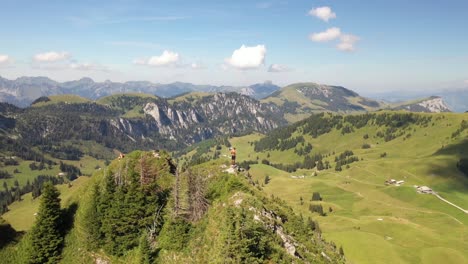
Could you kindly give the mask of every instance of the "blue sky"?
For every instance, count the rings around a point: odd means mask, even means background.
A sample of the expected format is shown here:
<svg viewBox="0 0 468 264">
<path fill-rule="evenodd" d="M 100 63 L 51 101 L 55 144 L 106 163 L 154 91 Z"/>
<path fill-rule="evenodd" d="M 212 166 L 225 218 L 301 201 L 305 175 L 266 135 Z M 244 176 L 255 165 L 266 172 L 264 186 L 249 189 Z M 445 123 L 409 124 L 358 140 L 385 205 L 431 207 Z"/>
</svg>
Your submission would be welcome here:
<svg viewBox="0 0 468 264">
<path fill-rule="evenodd" d="M 468 1 L 460 0 L 365 1 L 349 0 L 314 1 L 138 1 L 45 1 L 1 0 L 0 5 L 0 76 L 8 78 L 23 76 L 46 76 L 59 81 L 78 79 L 86 75 L 98 81 L 109 79 L 113 81 L 146 80 L 161 83 L 180 81 L 202 84 L 245 85 L 271 80 L 280 85 L 308 81 L 345 86 L 359 92 L 374 92 L 394 90 L 420 90 L 468 87 Z"/>
</svg>

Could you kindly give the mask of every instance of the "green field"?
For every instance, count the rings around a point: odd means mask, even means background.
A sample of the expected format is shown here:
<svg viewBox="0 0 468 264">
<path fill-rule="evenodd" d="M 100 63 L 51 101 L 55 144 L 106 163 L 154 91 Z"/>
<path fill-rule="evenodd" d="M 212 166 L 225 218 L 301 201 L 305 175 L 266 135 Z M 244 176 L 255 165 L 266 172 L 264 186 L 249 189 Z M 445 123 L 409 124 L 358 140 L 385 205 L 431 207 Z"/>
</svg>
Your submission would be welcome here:
<svg viewBox="0 0 468 264">
<path fill-rule="evenodd" d="M 159 97 L 150 94 L 140 93 L 123 93 L 119 94 L 115 94 L 103 97 L 97 100 L 96 99 L 96 103 L 104 105 L 111 105 L 117 100 L 122 97 L 128 97 L 147 98 L 156 99 Z"/>
<path fill-rule="evenodd" d="M 75 103 L 85 103 L 92 102 L 92 101 L 86 98 L 81 97 L 77 95 L 65 94 L 67 95 L 55 95 L 49 96 L 47 97 L 51 100 L 50 101 L 44 102 L 39 102 L 32 105 L 34 107 L 38 107 L 55 104 L 60 103 L 72 104 Z"/>
<path fill-rule="evenodd" d="M 406 138 L 402 136 L 388 142 L 373 136 L 380 128 L 372 126 L 367 126 L 348 134 L 343 135 L 336 130 L 315 138 L 305 137 L 314 147 L 312 153 L 333 154 L 323 159 L 334 163 L 334 154 L 351 149 L 361 160 L 351 164 L 349 168 L 337 173 L 333 168 L 321 171 L 311 170 L 299 170 L 291 174 L 263 164 L 253 165 L 249 173 L 262 184 L 267 174 L 272 180 L 262 189 L 269 194 L 277 196 L 285 200 L 296 212 L 306 216 L 312 216 L 319 221 L 324 237 L 343 247 L 349 263 L 464 263 L 468 261 L 468 214 L 428 194 L 419 194 L 413 185 L 426 185 L 431 187 L 445 199 L 463 208 L 468 210 L 468 178 L 458 171 L 455 165 L 458 159 L 468 155 L 467 138 L 467 131 L 452 139 L 451 134 L 455 131 L 462 120 L 468 120 L 468 114 L 446 114 L 432 116 L 438 120 L 426 127 L 411 126 L 411 137 Z M 260 160 L 265 158 L 274 163 L 291 163 L 302 159 L 291 150 L 282 151 L 271 151 L 255 153 L 249 142 L 259 138 L 258 135 L 231 139 L 231 143 L 238 146 L 239 160 L 248 159 L 258 156 Z M 310 200 L 313 192 L 319 192 L 323 198 L 322 205 L 328 216 L 320 216 L 309 211 Z M 392 178 L 406 181 L 402 186 L 385 185 L 384 181 Z M 371 144 L 369 149 L 360 148 L 364 142 Z M 384 152 L 388 153 L 384 159 L 379 155 Z M 367 140 L 362 139 L 365 134 L 370 135 Z M 304 178 L 292 178 L 292 176 L 304 176 Z M 301 196 L 303 200 L 302 206 L 300 200 Z"/>
<path fill-rule="evenodd" d="M 430 122 L 423 124 L 412 124 L 397 131 L 400 135 L 388 142 L 376 135 L 387 128 L 374 125 L 368 125 L 345 134 L 336 128 L 315 138 L 310 135 L 303 135 L 306 143 L 312 144 L 313 148 L 310 154 L 322 154 L 333 167 L 321 171 L 315 169 L 308 170 L 302 169 L 289 173 L 261 163 L 265 159 L 272 163 L 290 164 L 302 161 L 305 157 L 295 153 L 293 148 L 282 151 L 278 150 L 254 152 L 254 143 L 266 135 L 254 134 L 229 139 L 231 145 L 237 148 L 237 162 L 258 160 L 259 164 L 251 165 L 250 175 L 263 186 L 262 191 L 269 196 L 279 197 L 306 219 L 310 216 L 319 223 L 324 238 L 335 243 L 338 247 L 342 246 L 348 263 L 464 263 L 468 261 L 468 214 L 430 194 L 419 194 L 414 186 L 429 186 L 443 198 L 463 208 L 468 210 L 468 178 L 455 167 L 459 159 L 468 157 L 468 129 L 456 134 L 462 120 L 468 120 L 468 114 L 420 114 L 432 118 Z M 23 197 L 23 201 L 9 205 L 10 211 L 2 216 L 17 230 L 28 230 L 33 223 L 39 200 L 32 200 L 29 194 Z M 228 163 L 229 153 L 227 146 L 221 146 L 221 141 L 212 140 L 202 142 L 187 150 L 179 160 L 186 165 L 193 156 L 213 157 L 216 150 L 220 153 L 218 163 Z M 79 177 L 70 189 L 65 185 L 59 187 L 64 205 L 69 204 L 72 199 L 81 199 L 80 186 L 87 186 L 88 177 Z M 343 167 L 342 171 L 335 171 L 335 156 L 347 150 L 352 150 L 358 161 Z M 84 173 L 92 173 L 96 166 L 103 166 L 102 162 L 86 155 L 81 161 L 66 161 L 81 168 Z M 73 246 L 67 246 L 64 252 L 65 260 L 73 259 L 80 245 L 74 237 L 81 237 L 80 229 L 75 229 L 67 238 Z M 22 174 L 15 175 L 22 184 L 37 171 L 29 171 L 28 162 L 21 162 L 19 167 Z M 309 204 L 321 204 L 327 216 L 321 216 L 309 210 Z M 390 179 L 405 180 L 401 186 L 386 185 L 385 181 Z M 312 192 L 319 192 L 323 201 L 311 201 Z M 301 136 L 300 130 L 292 132 L 291 137 Z M 365 142 L 371 148 L 361 148 Z M 266 175 L 271 179 L 265 184 Z"/>
<path fill-rule="evenodd" d="M 14 227 L 16 231 L 26 231 L 30 229 L 34 223 L 35 215 L 39 207 L 40 198 L 32 199 L 31 193 L 22 196 L 22 201 L 12 203 L 9 207 L 11 210 L 1 216 Z M 90 178 L 85 176 L 78 178 L 72 182 L 70 186 L 68 184 L 58 185 L 57 187 L 61 194 L 60 197 L 62 203 L 62 207 L 67 207 L 70 203 L 74 201 L 73 199 L 79 199 L 77 193 L 86 185 Z"/>
</svg>

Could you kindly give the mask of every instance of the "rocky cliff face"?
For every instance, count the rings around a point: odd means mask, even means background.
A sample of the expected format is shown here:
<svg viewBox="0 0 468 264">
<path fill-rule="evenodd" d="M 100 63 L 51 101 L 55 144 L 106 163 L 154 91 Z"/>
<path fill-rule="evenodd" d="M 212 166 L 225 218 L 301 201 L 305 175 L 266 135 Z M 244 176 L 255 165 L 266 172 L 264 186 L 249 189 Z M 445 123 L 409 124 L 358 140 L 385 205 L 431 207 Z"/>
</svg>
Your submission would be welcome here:
<svg viewBox="0 0 468 264">
<path fill-rule="evenodd" d="M 144 98 L 136 97 L 136 100 L 129 100 L 115 99 L 121 102 L 128 102 L 128 105 L 115 107 L 113 104 L 105 105 L 94 103 L 76 103 L 72 104 L 60 103 L 38 107 L 29 107 L 14 115 L 7 111 L 0 112 L 3 118 L 14 118 L 16 126 L 9 132 L 15 133 L 33 145 L 45 142 L 59 142 L 65 140 L 93 140 L 108 146 L 122 149 L 135 148 L 168 148 L 172 149 L 185 146 L 217 136 L 239 134 L 255 131 L 265 133 L 286 123 L 279 109 L 275 106 L 263 104 L 249 97 L 233 93 L 226 94 L 220 93 L 199 98 L 194 102 L 182 100 L 172 103 L 162 98 Z M 141 108 L 141 115 L 128 117 L 127 112 L 122 112 L 122 108 L 128 109 Z"/>
<path fill-rule="evenodd" d="M 143 109 L 145 114 L 153 119 L 159 133 L 176 139 L 184 136 L 186 143 L 192 143 L 219 135 L 228 134 L 238 134 L 251 131 L 266 132 L 285 124 L 279 109 L 273 106 L 263 104 L 249 97 L 233 93 L 219 93 L 214 95 L 210 95 L 191 103 L 184 101 L 172 104 L 152 102 L 146 103 Z"/>
<path fill-rule="evenodd" d="M 419 101 L 411 103 L 404 104 L 394 108 L 397 110 L 405 110 L 413 112 L 425 112 L 434 113 L 447 112 L 451 112 L 451 110 L 444 101 L 441 97 L 435 96 L 433 96 L 426 99 Z"/>
</svg>

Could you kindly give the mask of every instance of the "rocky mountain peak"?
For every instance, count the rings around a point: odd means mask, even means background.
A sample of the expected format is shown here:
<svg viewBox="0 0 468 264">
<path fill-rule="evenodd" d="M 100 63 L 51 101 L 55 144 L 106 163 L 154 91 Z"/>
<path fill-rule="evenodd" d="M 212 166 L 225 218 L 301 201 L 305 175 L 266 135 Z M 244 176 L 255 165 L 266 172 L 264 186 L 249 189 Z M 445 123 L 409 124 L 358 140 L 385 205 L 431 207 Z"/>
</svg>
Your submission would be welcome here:
<svg viewBox="0 0 468 264">
<path fill-rule="evenodd" d="M 435 96 L 433 96 L 429 98 L 418 103 L 418 105 L 425 108 L 430 112 L 436 113 L 443 112 L 451 112 L 451 110 L 444 101 L 441 97 Z"/>
</svg>

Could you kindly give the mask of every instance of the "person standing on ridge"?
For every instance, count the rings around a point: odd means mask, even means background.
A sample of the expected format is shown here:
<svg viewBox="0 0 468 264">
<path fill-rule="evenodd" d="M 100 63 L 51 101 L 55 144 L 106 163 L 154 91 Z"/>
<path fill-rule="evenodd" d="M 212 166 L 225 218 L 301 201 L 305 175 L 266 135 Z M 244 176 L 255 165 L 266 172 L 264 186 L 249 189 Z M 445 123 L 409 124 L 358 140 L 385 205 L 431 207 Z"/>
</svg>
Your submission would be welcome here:
<svg viewBox="0 0 468 264">
<path fill-rule="evenodd" d="M 235 161 L 236 159 L 236 149 L 235 147 L 230 149 L 232 150 L 230 151 L 231 155 L 231 166 L 234 167 L 236 163 Z"/>
</svg>

